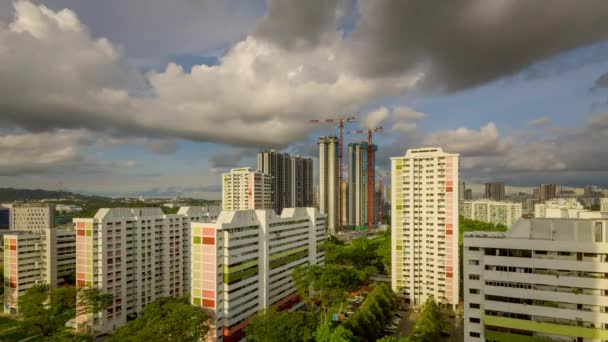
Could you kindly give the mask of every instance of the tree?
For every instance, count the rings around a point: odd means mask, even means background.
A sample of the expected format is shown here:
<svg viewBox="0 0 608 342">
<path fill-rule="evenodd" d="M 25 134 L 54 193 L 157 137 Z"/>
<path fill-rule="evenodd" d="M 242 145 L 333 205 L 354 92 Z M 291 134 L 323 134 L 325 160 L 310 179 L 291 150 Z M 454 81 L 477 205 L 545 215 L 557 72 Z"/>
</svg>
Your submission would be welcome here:
<svg viewBox="0 0 608 342">
<path fill-rule="evenodd" d="M 361 270 L 365 270 L 368 275 L 378 273 L 389 274 L 391 257 L 390 238 L 390 231 L 388 234 L 384 233 L 378 237 L 370 240 L 365 238 L 356 239 L 352 241 L 352 244 L 347 245 L 333 237 L 328 238 L 325 243 L 325 250 L 326 264 L 342 265 L 355 267 Z"/>
<path fill-rule="evenodd" d="M 414 326 L 412 334 L 410 338 L 412 342 L 431 342 L 440 340 L 441 334 L 444 331 L 448 328 L 448 322 L 440 308 L 431 295 L 427 300 L 422 310 L 419 318 Z"/>
<path fill-rule="evenodd" d="M 320 304 L 322 311 L 322 322 L 327 324 L 327 311 L 332 305 L 344 300 L 347 292 L 356 290 L 366 279 L 367 275 L 362 271 L 350 267 L 338 265 L 314 265 L 310 266 L 300 266 L 295 268 L 292 274 L 298 293 L 303 300 L 308 304 L 312 312 L 315 304 Z"/>
<path fill-rule="evenodd" d="M 279 312 L 274 309 L 267 309 L 259 312 L 252 318 L 249 324 L 246 328 L 246 332 L 249 339 L 255 342 L 263 342 L 286 341 L 301 342 L 314 341 L 314 337 L 316 321 L 311 315 L 300 312 Z"/>
<path fill-rule="evenodd" d="M 113 295 L 111 294 L 105 293 L 100 290 L 95 288 L 82 287 L 78 289 L 76 299 L 77 297 L 77 315 L 88 314 L 96 314 L 100 312 L 105 309 L 112 304 L 113 300 Z"/>
<path fill-rule="evenodd" d="M 52 289 L 45 285 L 35 285 L 26 291 L 24 295 L 20 296 L 18 302 L 19 315 L 21 315 L 23 326 L 38 330 L 43 337 L 48 337 L 64 329 L 67 321 L 75 316 L 76 300 L 76 292 L 74 287 L 67 287 Z"/>
<path fill-rule="evenodd" d="M 359 308 L 344 324 L 347 329 L 351 330 L 358 340 L 363 340 L 374 341 L 383 335 L 383 329 L 387 322 L 393 315 L 397 306 L 397 297 L 387 285 L 383 284 L 375 287 L 370 293 Z"/>
<path fill-rule="evenodd" d="M 390 235 L 380 238 L 379 244 L 376 250 L 376 253 L 381 264 L 382 265 L 383 273 L 390 276 L 391 268 L 391 240 Z"/>
<path fill-rule="evenodd" d="M 91 335 L 81 334 L 72 332 L 67 330 L 62 330 L 52 335 L 45 339 L 45 341 L 50 342 L 93 342 L 95 338 Z"/>
<path fill-rule="evenodd" d="M 190 305 L 186 297 L 176 298 L 168 297 L 164 297 L 156 300 L 145 306 L 137 319 L 131 321 L 119 329 L 107 340 L 111 342 L 126 341 L 145 341 L 149 342 L 164 341 L 175 341 L 194 342 L 198 341 L 208 332 L 209 328 L 207 324 L 209 317 L 201 307 L 194 306 Z"/>
<path fill-rule="evenodd" d="M 353 333 L 342 325 L 338 325 L 337 327 L 333 328 L 328 324 L 320 324 L 315 332 L 315 342 L 347 342 L 354 341 L 354 337 Z"/>
</svg>

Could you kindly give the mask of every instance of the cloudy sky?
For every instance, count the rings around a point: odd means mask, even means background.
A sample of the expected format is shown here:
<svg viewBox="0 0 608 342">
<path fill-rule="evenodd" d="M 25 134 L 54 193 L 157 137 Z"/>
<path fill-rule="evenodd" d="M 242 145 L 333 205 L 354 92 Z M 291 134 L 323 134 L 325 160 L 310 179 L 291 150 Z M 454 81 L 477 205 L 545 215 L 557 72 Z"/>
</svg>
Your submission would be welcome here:
<svg viewBox="0 0 608 342">
<path fill-rule="evenodd" d="M 384 133 L 377 135 L 379 171 L 387 170 L 389 156 L 402 155 L 407 148 L 431 144 L 462 155 L 462 178 L 469 183 L 500 181 L 523 188 L 546 181 L 575 186 L 590 184 L 608 186 L 608 0 L 552 0 L 549 7 L 546 1 L 512 0 L 266 0 L 115 0 L 93 1 L 63 0 L 18 1 L 0 0 L 0 186 L 55 189 L 60 181 L 69 190 L 114 195 L 127 194 L 217 196 L 220 173 L 233 166 L 255 166 L 255 151 L 268 147 L 314 157 L 316 136 L 330 134 L 334 128 L 311 125 L 307 120 L 353 114 L 359 120 L 349 128 L 384 126 Z M 347 142 L 364 137 L 348 136 Z"/>
</svg>

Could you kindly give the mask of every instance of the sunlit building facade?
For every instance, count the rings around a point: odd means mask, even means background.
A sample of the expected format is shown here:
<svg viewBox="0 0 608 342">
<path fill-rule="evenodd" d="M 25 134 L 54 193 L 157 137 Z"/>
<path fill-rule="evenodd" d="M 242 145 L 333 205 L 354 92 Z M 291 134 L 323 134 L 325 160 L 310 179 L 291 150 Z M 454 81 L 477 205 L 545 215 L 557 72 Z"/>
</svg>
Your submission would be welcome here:
<svg viewBox="0 0 608 342">
<path fill-rule="evenodd" d="M 459 228 L 458 215 L 459 155 L 442 152 L 441 148 L 428 147 L 408 150 L 404 156 L 391 158 L 391 227 L 394 232 L 391 236 L 392 264 L 392 289 L 411 303 L 416 305 L 423 304 L 431 294 L 438 302 L 454 306 L 458 304 L 459 292 L 459 251 L 458 244 Z"/>
<path fill-rule="evenodd" d="M 291 275 L 294 268 L 301 265 L 315 265 L 324 264 L 324 239 L 326 216 L 314 208 L 285 208 L 279 216 L 272 210 L 223 211 L 215 223 L 192 223 L 190 247 L 192 259 L 191 270 L 191 303 L 204 308 L 212 315 L 212 325 L 206 341 L 237 341 L 244 337 L 244 329 L 248 324 L 251 317 L 259 310 L 272 307 L 282 310 L 291 307 L 299 301 Z"/>
</svg>

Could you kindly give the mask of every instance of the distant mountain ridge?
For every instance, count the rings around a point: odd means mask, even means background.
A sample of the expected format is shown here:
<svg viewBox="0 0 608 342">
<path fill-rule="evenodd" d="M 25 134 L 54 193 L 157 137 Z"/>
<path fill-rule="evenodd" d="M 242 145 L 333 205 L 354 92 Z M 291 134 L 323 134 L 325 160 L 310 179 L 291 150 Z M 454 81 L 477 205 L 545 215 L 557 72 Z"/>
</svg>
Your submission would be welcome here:
<svg viewBox="0 0 608 342">
<path fill-rule="evenodd" d="M 99 198 L 102 196 L 90 196 L 64 191 L 56 191 L 37 189 L 28 189 L 6 188 L 0 188 L 0 202 L 30 201 L 37 201 L 45 199 L 60 199 L 83 200 L 94 198 Z"/>
</svg>

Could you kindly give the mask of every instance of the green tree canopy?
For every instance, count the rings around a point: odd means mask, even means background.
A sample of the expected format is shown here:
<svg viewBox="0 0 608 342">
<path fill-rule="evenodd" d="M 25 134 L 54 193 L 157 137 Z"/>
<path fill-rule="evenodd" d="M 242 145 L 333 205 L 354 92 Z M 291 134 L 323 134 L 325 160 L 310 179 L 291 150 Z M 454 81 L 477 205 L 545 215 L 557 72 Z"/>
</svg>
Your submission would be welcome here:
<svg viewBox="0 0 608 342">
<path fill-rule="evenodd" d="M 354 341 L 354 336 L 352 332 L 344 327 L 343 325 L 339 325 L 334 328 L 329 324 L 322 324 L 317 327 L 315 334 L 315 342 L 347 342 Z"/>
<path fill-rule="evenodd" d="M 19 316 L 21 317 L 23 326 L 27 328 L 36 329 L 44 337 L 48 337 L 64 329 L 67 321 L 75 316 L 76 310 L 76 291 L 74 287 L 66 287 L 51 289 L 45 285 L 35 285 L 26 291 L 18 300 Z"/>
<path fill-rule="evenodd" d="M 105 293 L 95 288 L 80 287 L 77 291 L 76 299 L 77 297 L 77 315 L 86 314 L 93 314 L 98 313 L 106 308 L 113 303 L 113 295 L 111 294 Z"/>
<path fill-rule="evenodd" d="M 322 321 L 327 322 L 327 310 L 333 305 L 342 301 L 346 298 L 346 293 L 358 289 L 367 277 L 363 271 L 350 267 L 339 265 L 328 264 L 323 266 L 317 265 L 295 267 L 292 276 L 299 295 L 309 306 L 312 312 L 315 303 L 319 304 L 322 309 Z"/>
<path fill-rule="evenodd" d="M 116 331 L 107 341 L 113 342 L 148 341 L 146 342 L 167 341 L 173 341 L 194 342 L 199 341 L 201 337 L 205 335 L 209 329 L 207 322 L 209 317 L 202 308 L 190 305 L 186 297 L 178 298 L 164 297 L 156 300 L 145 306 L 137 319 L 131 321 Z"/>
<path fill-rule="evenodd" d="M 252 318 L 246 329 L 248 339 L 257 342 L 271 342 L 280 341 L 301 342 L 314 341 L 314 337 L 316 321 L 315 318 L 308 314 L 300 312 L 279 312 L 274 309 L 267 309 L 259 312 Z"/>
<path fill-rule="evenodd" d="M 443 331 L 447 330 L 449 324 L 441 309 L 432 296 L 430 296 L 427 300 L 422 310 L 419 318 L 414 326 L 412 334 L 410 338 L 412 342 L 430 342 L 439 341 Z"/>
<path fill-rule="evenodd" d="M 388 321 L 393 315 L 397 307 L 397 297 L 386 284 L 382 284 L 375 287 L 370 293 L 359 308 L 353 315 L 349 317 L 344 324 L 346 328 L 352 331 L 357 340 L 364 341 L 374 341 L 382 336 L 384 327 Z"/>
<path fill-rule="evenodd" d="M 346 245 L 341 241 L 333 237 L 326 240 L 325 247 L 326 264 L 332 264 L 348 266 L 352 266 L 361 269 L 365 269 L 368 274 L 373 273 L 389 274 L 390 270 L 391 251 L 390 242 L 390 232 L 373 239 L 360 238 L 353 240 L 350 245 Z"/>
</svg>

